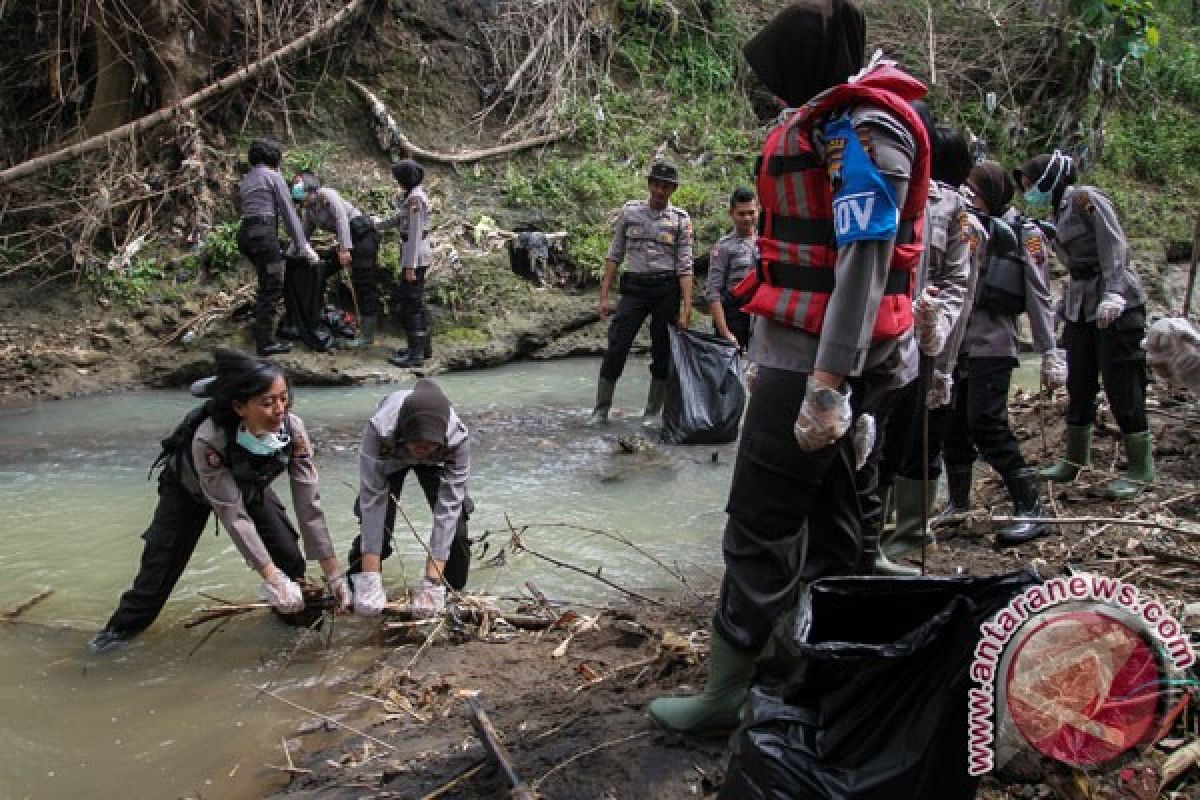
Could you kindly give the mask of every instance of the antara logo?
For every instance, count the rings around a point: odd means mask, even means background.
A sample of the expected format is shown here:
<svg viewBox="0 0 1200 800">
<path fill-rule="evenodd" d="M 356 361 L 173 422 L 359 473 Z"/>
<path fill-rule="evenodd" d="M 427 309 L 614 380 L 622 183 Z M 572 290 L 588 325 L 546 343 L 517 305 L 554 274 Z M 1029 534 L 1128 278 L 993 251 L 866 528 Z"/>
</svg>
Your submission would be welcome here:
<svg viewBox="0 0 1200 800">
<path fill-rule="evenodd" d="M 835 199 L 833 206 L 836 233 L 840 236 L 844 236 L 853 232 L 864 232 L 868 230 L 871 222 L 876 200 L 874 192 L 861 192 L 843 196 Z"/>
</svg>

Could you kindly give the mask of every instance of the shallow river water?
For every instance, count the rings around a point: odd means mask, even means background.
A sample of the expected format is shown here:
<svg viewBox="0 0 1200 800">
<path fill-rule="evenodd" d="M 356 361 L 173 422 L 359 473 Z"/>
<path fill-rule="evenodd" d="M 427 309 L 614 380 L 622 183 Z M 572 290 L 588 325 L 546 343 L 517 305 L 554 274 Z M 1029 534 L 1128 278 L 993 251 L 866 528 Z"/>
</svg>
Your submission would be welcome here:
<svg viewBox="0 0 1200 800">
<path fill-rule="evenodd" d="M 281 775 L 266 765 L 284 763 L 281 743 L 307 716 L 259 690 L 263 686 L 303 706 L 319 707 L 330 700 L 330 684 L 359 670 L 382 653 L 367 644 L 374 623 L 351 617 L 337 618 L 331 637 L 288 629 L 263 612 L 234 619 L 205 641 L 208 626 L 182 627 L 195 608 L 213 604 L 202 593 L 234 601 L 256 600 L 259 578 L 247 569 L 226 534 L 207 531 L 171 600 L 155 625 L 118 655 L 88 657 L 84 643 L 102 625 L 133 576 L 156 495 L 146 473 L 161 439 L 196 401 L 183 391 L 130 393 L 42 404 L 0 413 L 0 509 L 5 541 L 0 551 L 0 610 L 11 609 L 46 588 L 55 593 L 12 623 L 0 623 L 0 798 L 142 797 L 257 797 Z M 489 530 L 487 559 L 507 544 L 507 525 L 528 526 L 526 544 L 550 556 L 593 570 L 626 587 L 671 589 L 672 580 L 662 568 L 620 544 L 572 526 L 624 534 L 657 557 L 691 572 L 719 573 L 719 541 L 735 446 L 659 448 L 635 456 L 614 454 L 616 435 L 636 433 L 648 379 L 644 362 L 631 360 L 617 393 L 617 407 L 628 414 L 600 433 L 584 428 L 599 362 L 583 359 L 517 365 L 438 378 L 472 432 L 472 537 Z M 296 390 L 296 408 L 316 442 L 323 501 L 342 558 L 356 530 L 350 511 L 356 488 L 356 447 L 362 425 L 391 387 Z M 552 598 L 602 603 L 616 596 L 592 579 L 510 552 L 503 567 L 474 564 L 469 588 L 513 596 L 531 579 Z M 422 547 L 397 525 L 398 554 L 385 563 L 385 586 L 397 591 L 421 568 Z M 401 501 L 421 536 L 428 536 L 429 514 L 414 480 Z M 287 502 L 286 480 L 277 489 Z"/>
</svg>

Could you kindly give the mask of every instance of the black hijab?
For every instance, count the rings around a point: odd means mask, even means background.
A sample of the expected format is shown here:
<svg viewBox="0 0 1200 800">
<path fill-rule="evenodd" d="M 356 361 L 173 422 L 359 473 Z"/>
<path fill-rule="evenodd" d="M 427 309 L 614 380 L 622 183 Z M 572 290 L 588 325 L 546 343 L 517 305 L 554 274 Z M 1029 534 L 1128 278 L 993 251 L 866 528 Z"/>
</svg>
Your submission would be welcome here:
<svg viewBox="0 0 1200 800">
<path fill-rule="evenodd" d="M 828 88 L 843 83 L 862 68 L 865 48 L 865 19 L 860 9 L 845 0 L 810 0 L 792 4 L 779 13 L 743 47 L 743 54 L 760 81 L 772 92 L 793 107 L 798 107 Z"/>
<path fill-rule="evenodd" d="M 392 165 L 391 170 L 394 178 L 406 191 L 410 191 L 420 185 L 423 180 L 424 170 L 418 163 L 410 159 L 405 159 Z"/>
</svg>

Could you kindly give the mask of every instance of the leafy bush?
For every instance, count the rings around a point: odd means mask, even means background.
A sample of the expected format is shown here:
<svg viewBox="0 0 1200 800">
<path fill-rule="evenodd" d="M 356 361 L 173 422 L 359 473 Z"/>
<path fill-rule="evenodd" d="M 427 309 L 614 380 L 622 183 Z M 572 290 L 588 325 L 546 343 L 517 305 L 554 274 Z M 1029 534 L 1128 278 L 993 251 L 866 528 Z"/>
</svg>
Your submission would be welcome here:
<svg viewBox="0 0 1200 800">
<path fill-rule="evenodd" d="M 224 272 L 234 269 L 238 264 L 241 257 L 237 242 L 237 237 L 240 221 L 236 220 L 219 223 L 210 229 L 202 245 L 202 251 L 204 259 L 210 268 L 215 271 Z"/>
</svg>

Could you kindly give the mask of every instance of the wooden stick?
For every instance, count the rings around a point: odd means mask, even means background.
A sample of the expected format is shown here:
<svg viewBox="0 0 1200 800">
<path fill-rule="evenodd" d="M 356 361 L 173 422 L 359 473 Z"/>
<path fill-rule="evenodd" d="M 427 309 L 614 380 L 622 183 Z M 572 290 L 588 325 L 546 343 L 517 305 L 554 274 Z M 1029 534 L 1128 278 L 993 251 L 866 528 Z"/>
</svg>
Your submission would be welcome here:
<svg viewBox="0 0 1200 800">
<path fill-rule="evenodd" d="M 478 735 L 486 751 L 503 773 L 512 789 L 510 796 L 516 800 L 535 800 L 535 795 L 528 785 L 521 780 L 512 765 L 512 760 L 490 720 L 476 697 L 466 695 L 465 700 L 472 713 L 472 721 Z"/>
<path fill-rule="evenodd" d="M 593 753 L 636 739 L 653 734 L 654 730 L 643 731 L 618 739 L 605 742 L 576 754 L 556 765 L 534 781 L 532 785 L 535 790 L 541 785 L 552 775 L 577 760 Z"/>
<path fill-rule="evenodd" d="M 31 159 L 0 172 L 0 185 L 37 172 L 47 167 L 104 147 L 118 140 L 128 138 L 158 125 L 189 109 L 193 108 L 216 96 L 242 84 L 281 61 L 299 53 L 320 38 L 337 28 L 367 5 L 367 0 L 351 0 L 346 6 L 306 34 L 241 69 L 190 95 L 171 107 L 159 110 L 111 130 L 91 137 L 74 145 Z"/>
<path fill-rule="evenodd" d="M 432 792 L 423 796 L 420 800 L 436 800 L 444 795 L 462 782 L 472 777 L 479 772 L 487 765 L 487 761 L 483 760 L 436 789 Z"/>
<path fill-rule="evenodd" d="M 263 693 L 292 707 L 321 719 L 338 727 L 349 731 L 381 746 L 393 753 L 398 749 L 387 742 L 377 738 L 344 723 L 330 716 L 305 707 L 279 695 L 275 692 L 265 687 L 254 687 Z"/>
<path fill-rule="evenodd" d="M 0 614 L 0 621 L 10 621 L 15 619 L 28 610 L 54 594 L 55 589 L 46 589 L 13 609 Z"/>
<path fill-rule="evenodd" d="M 1198 216 L 1195 223 L 1190 268 L 1181 315 L 1186 318 L 1190 313 L 1194 288 L 1197 276 L 1198 266 L 1200 266 L 1200 216 Z"/>
</svg>

